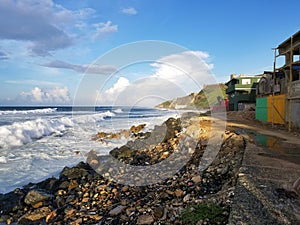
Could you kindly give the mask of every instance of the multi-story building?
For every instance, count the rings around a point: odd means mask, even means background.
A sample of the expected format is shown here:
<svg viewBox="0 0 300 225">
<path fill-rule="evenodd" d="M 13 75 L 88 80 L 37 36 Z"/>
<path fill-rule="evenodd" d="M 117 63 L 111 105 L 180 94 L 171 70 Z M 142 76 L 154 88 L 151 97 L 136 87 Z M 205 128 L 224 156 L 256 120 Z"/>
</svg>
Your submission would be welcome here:
<svg viewBox="0 0 300 225">
<path fill-rule="evenodd" d="M 232 79 L 226 83 L 227 87 L 226 94 L 228 95 L 229 105 L 229 111 L 238 111 L 247 109 L 251 108 L 255 109 L 256 90 L 256 86 L 259 81 L 261 77 L 261 75 L 251 76 L 249 76 L 242 74 L 239 76 L 232 74 L 230 78 Z"/>
</svg>

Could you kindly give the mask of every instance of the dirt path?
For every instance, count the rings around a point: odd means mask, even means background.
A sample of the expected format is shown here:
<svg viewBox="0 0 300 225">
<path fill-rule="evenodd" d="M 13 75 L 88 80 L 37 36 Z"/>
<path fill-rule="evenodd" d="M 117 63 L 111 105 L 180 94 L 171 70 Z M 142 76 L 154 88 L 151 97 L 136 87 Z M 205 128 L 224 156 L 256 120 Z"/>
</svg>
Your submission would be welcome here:
<svg viewBox="0 0 300 225">
<path fill-rule="evenodd" d="M 300 178 L 300 132 L 288 132 L 285 127 L 277 125 L 273 126 L 269 124 L 265 124 L 255 120 L 253 112 L 244 113 L 240 112 L 231 112 L 228 114 L 227 129 L 232 130 L 244 136 L 247 141 L 247 146 L 245 151 L 236 189 L 230 217 L 229 224 L 299 224 L 300 218 L 300 199 L 296 193 L 295 181 Z"/>
</svg>

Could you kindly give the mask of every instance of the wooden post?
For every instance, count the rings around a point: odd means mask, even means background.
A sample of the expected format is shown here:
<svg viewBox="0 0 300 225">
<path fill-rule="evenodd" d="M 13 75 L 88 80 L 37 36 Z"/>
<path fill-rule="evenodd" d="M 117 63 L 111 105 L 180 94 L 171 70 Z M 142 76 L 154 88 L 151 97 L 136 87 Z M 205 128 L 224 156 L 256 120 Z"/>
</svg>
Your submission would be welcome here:
<svg viewBox="0 0 300 225">
<path fill-rule="evenodd" d="M 276 48 L 273 48 L 274 52 L 274 56 L 273 71 L 273 80 L 272 95 L 272 127 L 274 127 L 274 88 L 275 84 L 276 70 Z"/>
<path fill-rule="evenodd" d="M 291 131 L 292 127 L 291 115 L 292 107 L 292 79 L 293 67 L 292 69 L 293 61 L 293 36 L 291 36 L 291 40 L 290 53 L 290 60 L 289 65 L 290 69 L 289 72 L 290 70 L 289 83 L 289 102 L 288 100 L 289 104 L 288 111 L 289 119 L 288 130 Z"/>
</svg>

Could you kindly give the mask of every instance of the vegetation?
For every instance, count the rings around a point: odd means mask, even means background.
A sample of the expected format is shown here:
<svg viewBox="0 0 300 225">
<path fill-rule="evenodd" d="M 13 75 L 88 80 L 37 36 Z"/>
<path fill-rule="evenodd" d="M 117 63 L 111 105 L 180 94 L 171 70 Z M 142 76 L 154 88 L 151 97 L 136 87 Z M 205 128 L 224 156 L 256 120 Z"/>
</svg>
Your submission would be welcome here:
<svg viewBox="0 0 300 225">
<path fill-rule="evenodd" d="M 195 94 L 191 94 L 188 96 L 183 97 L 164 102 L 158 105 L 157 107 L 162 108 L 175 108 L 176 104 L 179 105 L 183 105 L 183 101 L 187 108 L 208 109 L 218 102 L 217 97 L 221 95 L 221 98 L 227 98 L 226 91 L 227 86 L 224 84 L 215 84 L 213 85 L 206 85 L 199 93 Z"/>
<path fill-rule="evenodd" d="M 224 209 L 220 206 L 216 204 L 210 203 L 202 203 L 204 204 L 194 205 L 189 207 L 183 211 L 181 215 L 181 219 L 184 224 L 196 225 L 199 221 L 205 221 L 210 222 L 207 224 L 221 224 L 226 223 L 227 219 L 222 213 Z"/>
</svg>

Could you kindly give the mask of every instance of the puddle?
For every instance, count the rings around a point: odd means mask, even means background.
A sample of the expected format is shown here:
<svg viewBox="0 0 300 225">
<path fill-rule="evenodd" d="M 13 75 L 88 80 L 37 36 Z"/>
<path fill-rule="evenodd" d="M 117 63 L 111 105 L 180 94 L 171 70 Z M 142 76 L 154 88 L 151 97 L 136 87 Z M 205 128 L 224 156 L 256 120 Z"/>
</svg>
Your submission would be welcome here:
<svg viewBox="0 0 300 225">
<path fill-rule="evenodd" d="M 258 133 L 255 133 L 254 137 L 255 143 L 256 144 L 260 146 L 268 147 L 272 149 L 275 152 L 282 154 L 287 154 L 287 152 L 285 148 L 283 148 L 282 144 L 281 144 L 284 139 L 282 139 L 272 136 L 262 134 Z"/>
<path fill-rule="evenodd" d="M 281 154 L 288 155 L 294 155 L 298 157 L 299 159 L 300 151 L 300 139 L 299 141 L 299 145 L 297 145 L 285 142 L 285 139 L 280 138 L 273 136 L 263 134 L 256 132 L 252 130 L 236 127 L 234 127 L 234 131 L 238 134 L 245 136 L 250 142 L 252 142 L 261 147 L 265 147 L 265 149 L 268 149 L 270 154 L 278 154 L 283 155 Z"/>
</svg>

